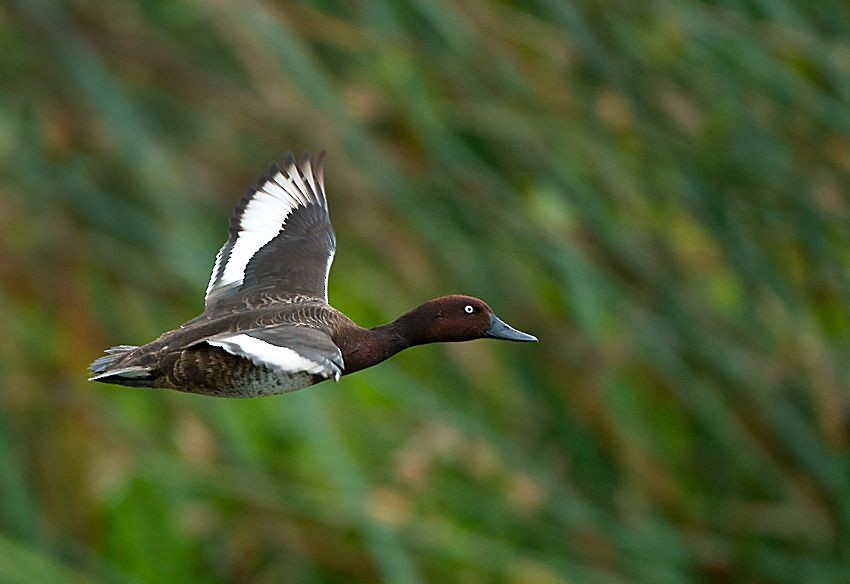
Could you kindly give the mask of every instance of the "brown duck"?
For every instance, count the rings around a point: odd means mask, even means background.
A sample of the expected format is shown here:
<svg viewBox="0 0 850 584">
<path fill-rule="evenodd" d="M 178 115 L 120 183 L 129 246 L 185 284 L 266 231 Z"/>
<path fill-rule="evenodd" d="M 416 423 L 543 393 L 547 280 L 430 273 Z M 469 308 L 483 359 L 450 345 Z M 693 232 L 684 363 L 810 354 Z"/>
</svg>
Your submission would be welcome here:
<svg viewBox="0 0 850 584">
<path fill-rule="evenodd" d="M 290 152 L 282 166 L 273 165 L 240 200 L 230 219 L 229 238 L 217 255 L 206 294 L 204 313 L 144 346 L 121 345 L 106 350 L 107 354 L 91 363 L 91 380 L 134 387 L 156 387 L 214 396 L 252 397 L 293 391 L 375 365 L 408 347 L 430 343 L 492 338 L 516 341 L 538 341 L 534 336 L 515 330 L 495 316 L 487 304 L 480 299 L 459 295 L 444 296 L 421 305 L 388 324 L 369 329 L 361 327 L 327 303 L 327 280 L 337 244 L 329 216 L 323 177 L 322 156 L 313 164 L 306 153 L 297 162 Z"/>
</svg>

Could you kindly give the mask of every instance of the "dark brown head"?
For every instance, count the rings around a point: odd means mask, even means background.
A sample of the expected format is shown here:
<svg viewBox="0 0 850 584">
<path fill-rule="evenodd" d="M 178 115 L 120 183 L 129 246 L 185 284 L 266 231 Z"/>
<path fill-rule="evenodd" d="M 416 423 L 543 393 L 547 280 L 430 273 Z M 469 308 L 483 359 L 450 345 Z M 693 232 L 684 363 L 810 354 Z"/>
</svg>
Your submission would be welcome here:
<svg viewBox="0 0 850 584">
<path fill-rule="evenodd" d="M 450 295 L 431 300 L 399 318 L 396 322 L 398 327 L 405 332 L 410 344 L 420 344 L 438 342 L 455 342 L 486 338 L 492 338 L 524 342 L 536 342 L 538 338 L 512 328 L 496 316 L 485 302 L 477 298 L 460 295 Z"/>
</svg>

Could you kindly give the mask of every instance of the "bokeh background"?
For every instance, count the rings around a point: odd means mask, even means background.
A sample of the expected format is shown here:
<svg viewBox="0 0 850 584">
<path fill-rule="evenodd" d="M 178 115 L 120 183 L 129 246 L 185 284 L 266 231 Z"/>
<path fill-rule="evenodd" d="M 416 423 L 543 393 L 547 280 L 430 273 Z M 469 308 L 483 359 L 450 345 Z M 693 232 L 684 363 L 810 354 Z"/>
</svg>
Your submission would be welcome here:
<svg viewBox="0 0 850 584">
<path fill-rule="evenodd" d="M 846 582 L 850 573 L 850 465 L 848 461 L 848 389 L 850 385 L 850 7 L 844 1 L 493 1 L 233 2 L 226 0 L 110 2 L 25 0 L 0 7 L 0 582 L 418 582 L 507 583 Z M 339 247 L 330 282 L 330 301 L 361 324 L 375 326 L 436 295 L 459 292 L 482 296 L 507 321 L 540 337 L 539 345 L 480 342 L 416 348 L 344 380 L 279 397 L 232 401 L 87 383 L 85 366 L 110 344 L 145 342 L 200 312 L 207 279 L 234 203 L 267 165 L 289 149 L 327 150 L 326 177 Z"/>
</svg>

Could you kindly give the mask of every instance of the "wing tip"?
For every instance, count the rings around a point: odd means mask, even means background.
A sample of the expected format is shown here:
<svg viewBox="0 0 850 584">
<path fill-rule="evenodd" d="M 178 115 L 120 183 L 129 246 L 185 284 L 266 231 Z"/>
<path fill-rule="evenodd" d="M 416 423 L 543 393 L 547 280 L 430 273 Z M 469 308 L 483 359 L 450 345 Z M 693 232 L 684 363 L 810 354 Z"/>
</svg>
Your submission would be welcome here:
<svg viewBox="0 0 850 584">
<path fill-rule="evenodd" d="M 324 162 L 326 155 L 326 150 L 320 150 L 318 155 L 313 157 L 309 150 L 305 149 L 296 157 L 292 150 L 286 152 L 283 165 L 286 175 L 290 176 L 295 173 L 302 183 L 307 186 L 307 192 L 305 193 L 310 201 L 319 205 L 327 210 L 327 201 L 324 182 Z"/>
</svg>

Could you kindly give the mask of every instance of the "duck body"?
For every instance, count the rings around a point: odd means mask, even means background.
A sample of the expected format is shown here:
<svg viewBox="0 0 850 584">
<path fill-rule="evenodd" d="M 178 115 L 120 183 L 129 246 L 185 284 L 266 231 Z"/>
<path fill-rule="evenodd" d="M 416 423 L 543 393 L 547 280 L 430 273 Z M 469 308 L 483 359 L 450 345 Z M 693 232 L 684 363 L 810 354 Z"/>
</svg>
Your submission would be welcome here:
<svg viewBox="0 0 850 584">
<path fill-rule="evenodd" d="M 112 374 L 96 380 L 129 386 L 168 388 L 186 392 L 227 397 L 252 397 L 293 391 L 343 374 L 342 354 L 333 342 L 332 334 L 356 334 L 358 327 L 342 313 L 317 299 L 288 303 L 273 302 L 262 306 L 240 310 L 221 315 L 206 313 L 140 347 L 120 346 L 92 366 L 92 372 L 104 367 Z"/>
<path fill-rule="evenodd" d="M 119 345 L 106 350 L 107 354 L 91 363 L 92 380 L 134 387 L 156 387 L 220 397 L 255 397 L 289 392 L 370 367 L 411 346 L 436 342 L 455 342 L 487 337 L 518 341 L 537 341 L 535 337 L 515 330 L 497 318 L 481 299 L 456 294 L 431 300 L 385 325 L 370 329 L 361 327 L 327 303 L 327 278 L 335 251 L 335 237 L 328 215 L 320 157 L 316 170 L 306 154 L 297 163 L 291 153 L 282 168 L 275 165 L 242 197 L 230 220 L 230 237 L 217 256 L 207 291 L 204 313 L 142 346 Z"/>
</svg>

